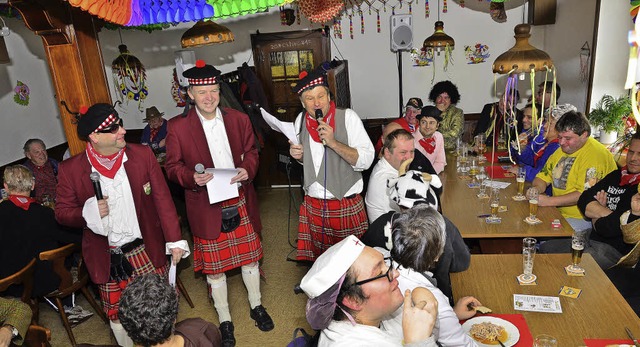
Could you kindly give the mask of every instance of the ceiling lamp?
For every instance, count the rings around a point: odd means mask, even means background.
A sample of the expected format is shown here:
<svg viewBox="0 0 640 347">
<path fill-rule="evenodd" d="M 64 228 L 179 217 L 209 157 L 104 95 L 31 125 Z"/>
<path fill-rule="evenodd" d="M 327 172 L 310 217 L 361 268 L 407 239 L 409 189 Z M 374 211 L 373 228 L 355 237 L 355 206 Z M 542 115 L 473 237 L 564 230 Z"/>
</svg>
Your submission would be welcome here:
<svg viewBox="0 0 640 347">
<path fill-rule="evenodd" d="M 526 24 L 517 24 L 514 30 L 516 42 L 514 46 L 504 53 L 497 57 L 492 67 L 494 73 L 507 74 L 531 72 L 531 70 L 540 71 L 553 68 L 553 63 L 549 55 L 545 52 L 536 48 L 529 44 L 528 38 L 530 37 L 530 25 Z"/>
<path fill-rule="evenodd" d="M 212 21 L 201 21 L 203 20 L 197 22 L 194 26 L 186 31 L 182 36 L 181 40 L 182 48 L 191 48 L 214 44 L 230 42 L 234 41 L 234 35 L 227 27 L 217 24 Z"/>
<path fill-rule="evenodd" d="M 444 25 L 442 21 L 439 20 L 435 22 L 435 30 L 433 34 L 426 39 L 423 44 L 423 49 L 433 49 L 439 54 L 444 50 L 453 49 L 455 44 L 454 39 L 445 33 L 443 29 Z"/>
</svg>

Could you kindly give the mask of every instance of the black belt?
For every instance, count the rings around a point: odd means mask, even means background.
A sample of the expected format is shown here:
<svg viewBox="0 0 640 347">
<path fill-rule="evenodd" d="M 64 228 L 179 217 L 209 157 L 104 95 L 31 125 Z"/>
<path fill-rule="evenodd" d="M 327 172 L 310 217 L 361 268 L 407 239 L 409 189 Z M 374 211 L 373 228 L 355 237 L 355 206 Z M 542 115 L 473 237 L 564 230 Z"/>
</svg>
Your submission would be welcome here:
<svg viewBox="0 0 640 347">
<path fill-rule="evenodd" d="M 133 241 L 122 246 L 119 248 L 121 249 L 123 253 L 128 253 L 143 244 L 143 240 L 138 238 Z"/>
</svg>

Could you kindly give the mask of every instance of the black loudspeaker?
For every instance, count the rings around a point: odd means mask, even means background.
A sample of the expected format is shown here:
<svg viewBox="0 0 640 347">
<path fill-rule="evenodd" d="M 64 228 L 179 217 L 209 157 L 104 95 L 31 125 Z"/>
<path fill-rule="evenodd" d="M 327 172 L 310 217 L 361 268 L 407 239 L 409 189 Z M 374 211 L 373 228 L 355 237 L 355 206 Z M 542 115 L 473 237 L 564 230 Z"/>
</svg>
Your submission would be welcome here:
<svg viewBox="0 0 640 347">
<path fill-rule="evenodd" d="M 390 16 L 390 39 L 391 51 L 395 52 L 400 51 L 410 51 L 412 48 L 413 35 L 412 30 L 412 14 L 400 14 Z"/>
</svg>

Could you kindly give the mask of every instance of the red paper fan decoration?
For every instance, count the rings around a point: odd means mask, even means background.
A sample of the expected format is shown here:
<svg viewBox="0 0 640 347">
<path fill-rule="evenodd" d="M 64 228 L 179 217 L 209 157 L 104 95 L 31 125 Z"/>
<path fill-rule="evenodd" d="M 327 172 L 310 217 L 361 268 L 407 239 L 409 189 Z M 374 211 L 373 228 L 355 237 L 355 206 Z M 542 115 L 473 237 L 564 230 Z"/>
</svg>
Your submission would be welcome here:
<svg viewBox="0 0 640 347">
<path fill-rule="evenodd" d="M 334 17 L 340 13 L 344 6 L 343 0 L 299 0 L 299 11 L 312 22 L 319 23 L 323 23 L 330 22 Z"/>
</svg>

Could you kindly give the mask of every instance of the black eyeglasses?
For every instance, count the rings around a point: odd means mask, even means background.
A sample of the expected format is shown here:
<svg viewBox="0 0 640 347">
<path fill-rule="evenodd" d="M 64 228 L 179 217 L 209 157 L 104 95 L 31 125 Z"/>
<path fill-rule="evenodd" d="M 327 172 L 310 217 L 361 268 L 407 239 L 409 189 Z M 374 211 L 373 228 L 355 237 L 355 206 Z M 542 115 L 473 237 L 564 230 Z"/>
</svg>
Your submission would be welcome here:
<svg viewBox="0 0 640 347">
<path fill-rule="evenodd" d="M 393 265 L 393 261 L 391 257 L 386 257 L 388 258 L 384 258 L 385 264 L 387 264 L 388 268 L 388 270 L 383 274 L 367 279 L 356 282 L 351 285 L 353 286 L 358 285 L 362 285 L 375 280 L 386 277 L 390 283 L 391 282 L 393 281 L 393 277 L 392 270 L 394 269 Z"/>
<path fill-rule="evenodd" d="M 114 122 L 107 128 L 102 129 L 97 131 L 99 133 L 108 133 L 115 134 L 119 131 L 120 127 L 123 127 L 123 119 L 119 117 L 118 121 Z"/>
</svg>

